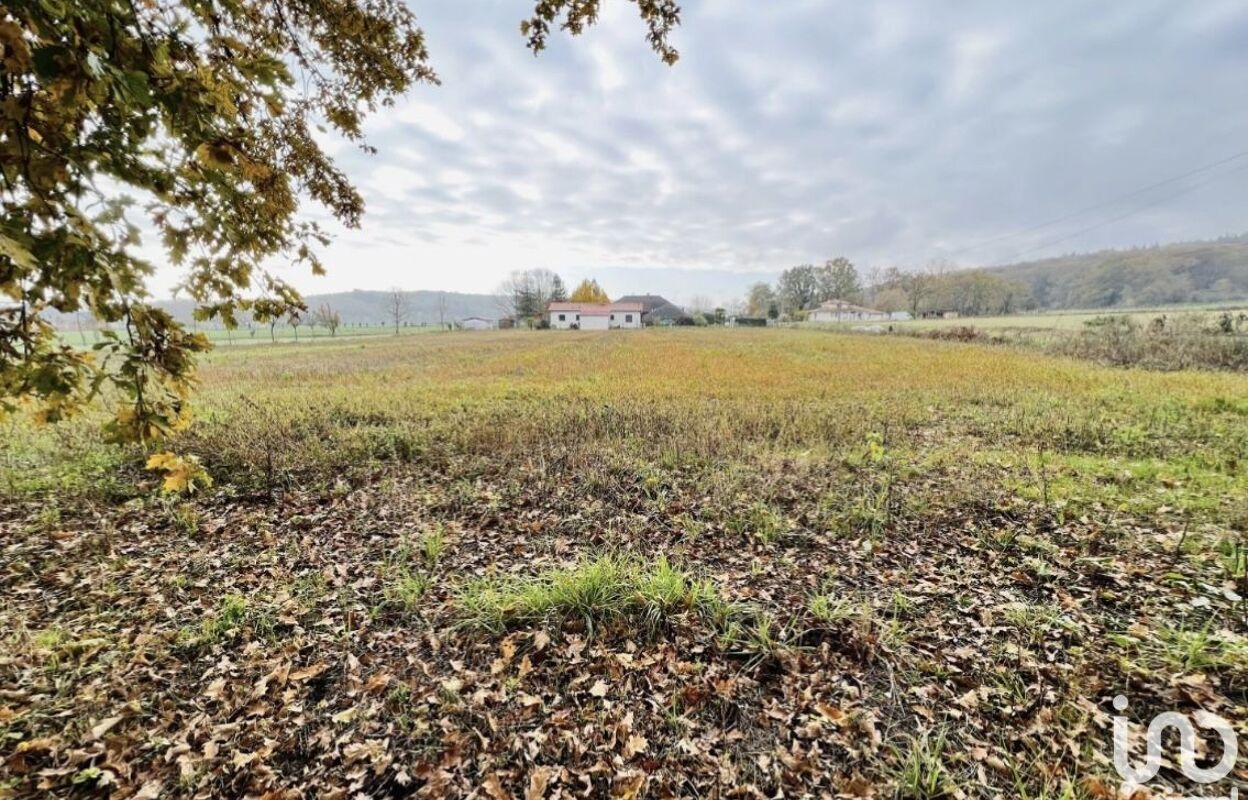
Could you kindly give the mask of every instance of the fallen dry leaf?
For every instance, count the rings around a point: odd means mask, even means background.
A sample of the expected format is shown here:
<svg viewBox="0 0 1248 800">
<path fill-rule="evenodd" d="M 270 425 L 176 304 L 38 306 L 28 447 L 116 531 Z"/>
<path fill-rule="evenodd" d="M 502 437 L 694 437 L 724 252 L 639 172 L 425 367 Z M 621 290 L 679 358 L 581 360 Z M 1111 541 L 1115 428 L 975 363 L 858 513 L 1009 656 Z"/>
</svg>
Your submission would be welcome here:
<svg viewBox="0 0 1248 800">
<path fill-rule="evenodd" d="M 120 716 L 116 716 L 106 718 L 101 721 L 91 728 L 91 738 L 97 740 L 102 738 L 124 718 Z"/>
<path fill-rule="evenodd" d="M 547 787 L 553 774 L 553 770 L 548 767 L 537 767 L 530 773 L 528 785 L 525 795 L 525 800 L 544 800 Z"/>
</svg>

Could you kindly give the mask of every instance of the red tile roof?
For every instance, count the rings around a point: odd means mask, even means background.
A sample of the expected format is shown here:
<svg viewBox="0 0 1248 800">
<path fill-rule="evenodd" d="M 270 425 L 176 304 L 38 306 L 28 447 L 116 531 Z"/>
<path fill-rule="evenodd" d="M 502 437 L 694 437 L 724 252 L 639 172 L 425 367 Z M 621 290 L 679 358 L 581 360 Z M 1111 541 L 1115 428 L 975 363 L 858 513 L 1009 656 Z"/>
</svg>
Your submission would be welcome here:
<svg viewBox="0 0 1248 800">
<path fill-rule="evenodd" d="M 550 302 L 547 309 L 548 313 L 553 312 L 571 312 L 578 313 L 584 316 L 600 316 L 612 313 L 643 313 L 643 304 L 636 302 L 612 303 L 606 304 L 563 302 Z"/>
</svg>

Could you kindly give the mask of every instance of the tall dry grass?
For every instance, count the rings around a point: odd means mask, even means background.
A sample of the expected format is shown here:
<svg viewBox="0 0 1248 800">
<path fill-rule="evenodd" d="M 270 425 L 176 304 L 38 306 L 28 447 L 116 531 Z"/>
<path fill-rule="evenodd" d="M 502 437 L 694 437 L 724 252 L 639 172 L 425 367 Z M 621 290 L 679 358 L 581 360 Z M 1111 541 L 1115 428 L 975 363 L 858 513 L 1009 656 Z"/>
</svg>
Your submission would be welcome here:
<svg viewBox="0 0 1248 800">
<path fill-rule="evenodd" d="M 1077 452 L 1163 458 L 1180 452 L 1220 463 L 1247 451 L 1248 377 L 1204 372 L 1161 373 L 1118 369 L 1012 349 L 888 337 L 862 337 L 796 330 L 677 329 L 630 332 L 497 332 L 222 350 L 211 354 L 202 368 L 196 425 L 171 446 L 199 456 L 222 484 L 316 479 L 379 463 L 410 462 L 436 466 L 464 458 L 484 458 L 496 463 L 547 463 L 565 468 L 610 456 L 641 460 L 732 461 L 747 458 L 817 458 L 860 446 L 868 434 L 881 434 L 895 447 L 971 453 L 981 450 Z M 93 433 L 94 420 L 87 419 L 53 431 L 16 426 L 5 445 L 11 484 L 50 486 L 56 471 L 86 464 L 115 475 L 115 459 Z"/>
</svg>

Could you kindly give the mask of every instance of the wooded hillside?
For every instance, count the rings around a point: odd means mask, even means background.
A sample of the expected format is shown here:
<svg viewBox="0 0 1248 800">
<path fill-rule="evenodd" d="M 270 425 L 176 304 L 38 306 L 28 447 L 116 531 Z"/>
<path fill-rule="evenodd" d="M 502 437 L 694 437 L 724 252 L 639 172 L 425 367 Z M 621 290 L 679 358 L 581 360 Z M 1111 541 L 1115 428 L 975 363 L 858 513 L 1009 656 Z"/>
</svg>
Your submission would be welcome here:
<svg viewBox="0 0 1248 800">
<path fill-rule="evenodd" d="M 1191 242 L 1066 256 L 991 268 L 988 272 L 1024 282 L 1030 286 L 1032 304 L 1041 309 L 1130 307 L 1144 307 L 1164 304 L 1229 302 L 1248 299 L 1248 236 L 1242 235 L 1205 242 Z"/>
</svg>

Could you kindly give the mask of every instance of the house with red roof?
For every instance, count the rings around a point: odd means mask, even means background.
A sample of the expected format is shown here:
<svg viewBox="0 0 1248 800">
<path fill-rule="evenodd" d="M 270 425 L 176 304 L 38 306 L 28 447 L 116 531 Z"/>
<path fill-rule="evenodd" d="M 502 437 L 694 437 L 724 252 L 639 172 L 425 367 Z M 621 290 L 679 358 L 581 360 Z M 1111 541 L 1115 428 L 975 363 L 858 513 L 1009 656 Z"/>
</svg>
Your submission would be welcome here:
<svg viewBox="0 0 1248 800">
<path fill-rule="evenodd" d="M 575 329 L 584 330 L 632 329 L 641 328 L 644 305 L 638 302 L 594 303 L 560 302 L 551 302 L 547 308 L 547 317 L 551 328 L 565 330 Z"/>
</svg>

